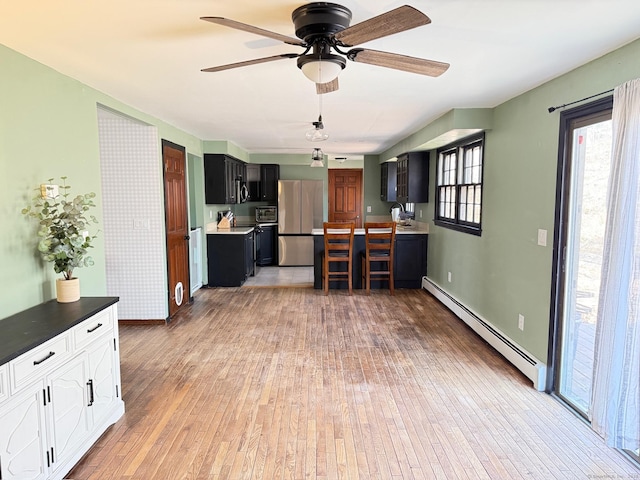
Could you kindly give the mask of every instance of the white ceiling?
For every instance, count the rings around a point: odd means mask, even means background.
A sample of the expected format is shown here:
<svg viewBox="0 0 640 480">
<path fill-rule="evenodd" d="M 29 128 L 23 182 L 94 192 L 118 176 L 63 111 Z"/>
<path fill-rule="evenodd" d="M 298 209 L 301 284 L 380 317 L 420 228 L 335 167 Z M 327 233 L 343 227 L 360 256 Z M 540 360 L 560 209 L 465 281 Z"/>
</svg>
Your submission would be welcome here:
<svg viewBox="0 0 640 480">
<path fill-rule="evenodd" d="M 294 58 L 215 73 L 201 73 L 201 68 L 291 52 L 300 53 L 302 48 L 199 20 L 200 16 L 222 16 L 289 36 L 295 36 L 290 13 L 304 2 L 285 0 L 63 0 L 4 0 L 0 17 L 0 43 L 204 140 L 228 140 L 251 153 L 308 153 L 319 144 L 326 154 L 350 156 L 382 152 L 451 109 L 494 106 L 640 37 L 640 0 L 414 0 L 409 4 L 431 17 L 432 24 L 367 43 L 363 47 L 451 63 L 451 68 L 438 79 L 349 61 L 339 78 L 340 90 L 319 97 L 314 86 L 298 69 Z M 353 11 L 352 25 L 407 3 L 387 0 L 345 0 L 340 3 Z M 308 142 L 303 136 L 319 114 L 319 98 L 329 140 L 320 144 Z"/>
</svg>

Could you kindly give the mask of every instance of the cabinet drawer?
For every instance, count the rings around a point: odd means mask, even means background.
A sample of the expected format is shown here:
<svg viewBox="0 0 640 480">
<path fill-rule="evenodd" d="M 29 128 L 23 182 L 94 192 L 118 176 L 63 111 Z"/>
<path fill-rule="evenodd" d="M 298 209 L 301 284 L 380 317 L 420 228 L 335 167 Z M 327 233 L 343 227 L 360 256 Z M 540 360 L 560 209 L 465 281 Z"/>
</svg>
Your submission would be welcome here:
<svg viewBox="0 0 640 480">
<path fill-rule="evenodd" d="M 66 333 L 59 335 L 48 341 L 13 360 L 9 363 L 11 375 L 11 385 L 14 392 L 30 382 L 33 378 L 39 378 L 50 371 L 71 355 L 70 335 L 67 331 Z"/>
<path fill-rule="evenodd" d="M 8 397 L 8 364 L 0 365 L 0 404 Z"/>
<path fill-rule="evenodd" d="M 78 350 L 84 347 L 94 340 L 113 333 L 113 308 L 108 308 L 93 316 L 74 327 L 72 331 L 75 349 Z"/>
</svg>

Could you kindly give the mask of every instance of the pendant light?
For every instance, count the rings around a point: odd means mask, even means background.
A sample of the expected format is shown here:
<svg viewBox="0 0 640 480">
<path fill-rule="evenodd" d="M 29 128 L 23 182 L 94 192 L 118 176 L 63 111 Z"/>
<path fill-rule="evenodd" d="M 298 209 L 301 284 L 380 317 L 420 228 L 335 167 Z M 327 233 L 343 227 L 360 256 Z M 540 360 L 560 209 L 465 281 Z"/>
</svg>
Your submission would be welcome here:
<svg viewBox="0 0 640 480">
<path fill-rule="evenodd" d="M 314 148 L 313 152 L 312 153 L 312 161 L 310 165 L 312 167 L 324 167 L 323 159 L 323 155 L 324 155 L 321 149 L 319 148 Z"/>
<path fill-rule="evenodd" d="M 314 126 L 314 128 L 307 131 L 305 137 L 308 141 L 317 142 L 324 141 L 329 138 L 329 134 L 323 131 L 324 125 L 322 119 L 322 95 L 318 95 L 319 99 L 319 112 L 318 121 L 312 123 Z"/>
</svg>

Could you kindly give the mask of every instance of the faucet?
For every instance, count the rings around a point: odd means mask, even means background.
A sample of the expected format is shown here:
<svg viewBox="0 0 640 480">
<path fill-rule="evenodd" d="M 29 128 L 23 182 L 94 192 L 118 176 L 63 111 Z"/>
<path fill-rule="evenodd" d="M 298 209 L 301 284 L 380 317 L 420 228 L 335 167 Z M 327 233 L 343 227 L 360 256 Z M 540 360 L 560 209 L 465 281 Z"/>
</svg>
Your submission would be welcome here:
<svg viewBox="0 0 640 480">
<path fill-rule="evenodd" d="M 397 206 L 399 207 L 401 212 L 404 212 L 404 207 L 401 203 L 395 202 L 390 208 L 389 213 L 391 213 L 393 209 Z"/>
</svg>

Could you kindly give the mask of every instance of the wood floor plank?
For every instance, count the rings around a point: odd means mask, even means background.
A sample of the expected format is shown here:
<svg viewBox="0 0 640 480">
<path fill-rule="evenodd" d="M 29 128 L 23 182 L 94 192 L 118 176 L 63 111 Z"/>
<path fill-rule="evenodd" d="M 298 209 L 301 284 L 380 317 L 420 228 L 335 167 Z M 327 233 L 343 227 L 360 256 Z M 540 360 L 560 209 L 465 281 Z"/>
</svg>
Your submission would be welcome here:
<svg viewBox="0 0 640 480">
<path fill-rule="evenodd" d="M 636 478 L 640 472 L 617 452 L 609 448 L 584 423 L 553 398 L 532 388 L 531 383 L 426 291 L 398 290 L 394 296 L 373 290 L 370 296 L 333 291 L 328 297 L 310 288 L 200 289 L 193 303 L 166 326 L 121 326 L 120 348 L 125 416 L 102 437 L 67 477 L 77 480 L 108 479 L 270 480 L 275 479 L 317 480 L 462 479 L 533 479 Z"/>
</svg>

